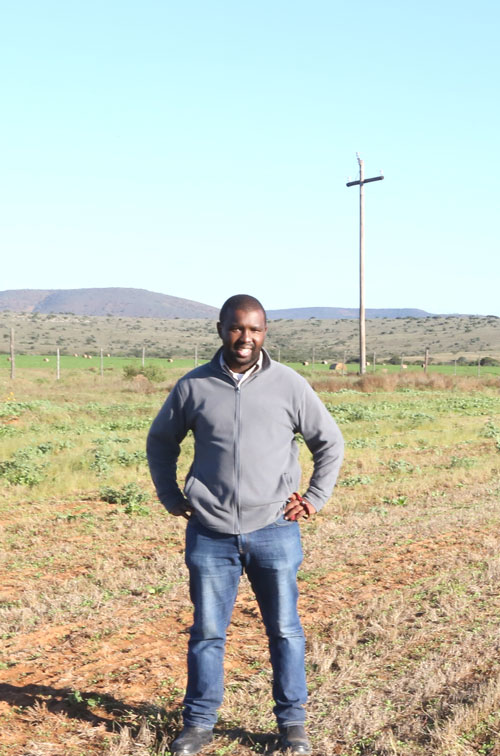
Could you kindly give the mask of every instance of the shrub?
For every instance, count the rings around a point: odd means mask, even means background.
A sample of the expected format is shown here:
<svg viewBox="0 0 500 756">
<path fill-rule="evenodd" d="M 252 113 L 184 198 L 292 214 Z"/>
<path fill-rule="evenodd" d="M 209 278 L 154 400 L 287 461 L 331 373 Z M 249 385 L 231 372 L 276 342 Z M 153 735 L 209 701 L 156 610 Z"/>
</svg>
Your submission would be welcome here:
<svg viewBox="0 0 500 756">
<path fill-rule="evenodd" d="M 160 382 L 166 379 L 165 371 L 160 367 L 156 365 L 150 365 L 138 367 L 133 365 L 126 365 L 123 369 L 124 377 L 127 379 L 132 379 L 139 375 L 145 376 L 149 380 L 152 382 Z"/>
<path fill-rule="evenodd" d="M 356 475 L 350 476 L 340 480 L 338 486 L 351 487 L 358 485 L 367 485 L 371 483 L 371 478 L 367 475 Z"/>
<path fill-rule="evenodd" d="M 50 453 L 72 445 L 65 442 L 58 442 L 58 443 L 47 441 L 37 445 L 25 447 L 16 451 L 9 460 L 2 461 L 0 464 L 0 477 L 5 479 L 9 483 L 13 485 L 25 485 L 31 487 L 35 486 L 43 480 L 45 475 L 44 470 L 46 463 L 39 463 L 39 458 Z"/>
<path fill-rule="evenodd" d="M 8 482 L 13 485 L 25 485 L 31 487 L 41 482 L 44 476 L 43 471 L 43 466 L 35 463 L 28 458 L 15 457 L 9 460 L 0 463 L 0 477 L 2 477 Z"/>
<path fill-rule="evenodd" d="M 463 468 L 468 469 L 476 465 L 478 459 L 471 457 L 466 457 L 452 456 L 449 464 L 449 468 Z"/>
<path fill-rule="evenodd" d="M 120 449 L 117 455 L 117 461 L 119 465 L 126 467 L 136 465 L 146 461 L 146 453 L 142 450 L 130 452 L 126 450 Z"/>
<path fill-rule="evenodd" d="M 111 455 L 109 449 L 103 445 L 97 445 L 92 449 L 93 457 L 90 467 L 93 471 L 94 470 L 99 476 L 109 471 Z"/>
<path fill-rule="evenodd" d="M 123 505 L 125 514 L 132 514 L 145 516 L 150 514 L 150 510 L 144 506 L 145 502 L 149 501 L 151 495 L 146 491 L 142 490 L 136 483 L 132 482 L 119 489 L 108 486 L 102 487 L 99 492 L 102 500 L 111 503 Z"/>
</svg>

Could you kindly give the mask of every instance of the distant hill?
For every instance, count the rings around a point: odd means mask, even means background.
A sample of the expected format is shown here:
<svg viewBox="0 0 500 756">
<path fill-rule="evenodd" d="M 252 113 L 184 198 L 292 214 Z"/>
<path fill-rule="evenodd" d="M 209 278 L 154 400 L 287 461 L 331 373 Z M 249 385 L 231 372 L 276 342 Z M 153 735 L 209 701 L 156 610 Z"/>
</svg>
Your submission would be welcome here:
<svg viewBox="0 0 500 756">
<path fill-rule="evenodd" d="M 273 320 L 280 319 L 285 319 L 302 320 L 311 318 L 326 319 L 357 319 L 359 316 L 359 308 L 312 307 L 296 308 L 273 310 L 268 311 L 268 317 Z M 395 309 L 374 309 L 366 308 L 366 319 L 383 318 L 432 317 L 434 314 L 418 309 L 407 308 Z"/>
<path fill-rule="evenodd" d="M 53 294 L 53 290 L 36 290 L 25 289 L 21 290 L 8 290 L 0 292 L 0 310 L 9 310 L 15 312 L 33 312 L 38 304 L 49 295 Z"/>
<path fill-rule="evenodd" d="M 77 315 L 165 318 L 215 318 L 219 315 L 217 308 L 197 302 L 141 289 L 116 287 L 118 288 L 93 288 L 58 290 L 11 290 L 0 292 L 0 310 L 8 310 L 16 312 L 28 312 L 45 314 L 52 313 L 71 313 Z"/>
<path fill-rule="evenodd" d="M 218 308 L 194 301 L 142 289 L 113 287 L 54 290 L 8 290 L 0 292 L 0 311 L 51 313 L 70 313 L 78 315 L 166 318 L 208 318 L 213 319 L 218 317 Z M 267 313 L 270 320 L 284 319 L 303 320 L 311 318 L 326 319 L 357 319 L 359 312 L 358 308 L 314 307 L 303 307 L 271 310 Z M 392 309 L 366 309 L 367 319 L 380 318 L 431 317 L 434 315 L 423 310 L 410 308 Z"/>
</svg>

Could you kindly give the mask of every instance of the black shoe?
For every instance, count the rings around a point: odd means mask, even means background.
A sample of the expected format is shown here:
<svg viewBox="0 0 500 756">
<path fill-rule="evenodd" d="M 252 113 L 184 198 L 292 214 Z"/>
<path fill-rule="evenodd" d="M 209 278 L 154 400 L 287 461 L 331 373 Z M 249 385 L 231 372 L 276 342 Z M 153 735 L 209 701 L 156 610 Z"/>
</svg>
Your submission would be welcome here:
<svg viewBox="0 0 500 756">
<path fill-rule="evenodd" d="M 181 756 L 192 756 L 200 751 L 203 746 L 211 742 L 213 738 L 213 731 L 203 728 L 192 726 L 185 726 L 181 733 L 173 742 L 170 747 L 171 753 Z"/>
<path fill-rule="evenodd" d="M 312 752 L 310 743 L 303 725 L 290 725 L 288 726 L 283 726 L 279 728 L 281 736 L 281 744 L 284 751 L 289 750 L 291 751 L 292 756 L 306 756 Z"/>
</svg>

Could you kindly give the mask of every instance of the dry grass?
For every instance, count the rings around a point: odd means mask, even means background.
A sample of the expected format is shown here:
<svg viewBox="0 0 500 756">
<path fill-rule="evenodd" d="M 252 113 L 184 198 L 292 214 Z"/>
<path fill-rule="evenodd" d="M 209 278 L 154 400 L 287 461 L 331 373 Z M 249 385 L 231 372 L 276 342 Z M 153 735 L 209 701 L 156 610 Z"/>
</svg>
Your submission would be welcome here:
<svg viewBox="0 0 500 756">
<path fill-rule="evenodd" d="M 447 756 L 498 755 L 499 710 L 500 528 L 500 398 L 497 390 L 484 382 L 437 380 L 425 385 L 389 375 L 346 382 L 344 393 L 326 391 L 322 396 L 347 437 L 347 457 L 331 504 L 303 528 L 305 559 L 300 572 L 301 611 L 306 631 L 308 678 L 310 687 L 309 726 L 316 756 Z M 12 459 L 19 450 L 53 444 L 48 451 L 28 458 L 28 465 L 43 464 L 43 478 L 32 485 L 14 485 L 1 478 L 0 697 L 1 756 L 142 756 L 165 753 L 178 728 L 185 674 L 184 661 L 190 610 L 182 548 L 184 521 L 167 517 L 154 499 L 132 507 L 102 501 L 100 488 L 136 483 L 143 492 L 152 492 L 145 463 L 119 464 L 143 449 L 145 429 L 163 400 L 163 391 L 137 390 L 117 377 L 70 376 L 59 384 L 41 383 L 36 373 L 17 382 L 15 400 L 3 405 L 3 458 Z M 271 753 L 277 749 L 266 646 L 249 583 L 243 578 L 227 646 L 226 695 L 214 741 L 204 752 L 209 756 Z M 193 442 L 187 439 L 181 461 L 181 475 L 186 473 Z M 306 476 L 310 473 L 311 457 L 303 444 L 301 454 Z M 106 451 L 96 468 L 95 449 Z M 3 385 L 0 394 L 8 398 L 10 384 Z"/>
<path fill-rule="evenodd" d="M 348 389 L 365 393 L 380 392 L 392 392 L 411 388 L 432 391 L 445 391 L 454 390 L 462 392 L 473 391 L 480 391 L 486 388 L 500 388 L 500 377 L 494 376 L 486 376 L 477 378 L 466 376 L 455 376 L 438 373 L 403 373 L 373 374 L 366 374 L 362 376 L 344 376 L 338 375 L 313 377 L 310 382 L 317 392 L 336 392 Z"/>
</svg>

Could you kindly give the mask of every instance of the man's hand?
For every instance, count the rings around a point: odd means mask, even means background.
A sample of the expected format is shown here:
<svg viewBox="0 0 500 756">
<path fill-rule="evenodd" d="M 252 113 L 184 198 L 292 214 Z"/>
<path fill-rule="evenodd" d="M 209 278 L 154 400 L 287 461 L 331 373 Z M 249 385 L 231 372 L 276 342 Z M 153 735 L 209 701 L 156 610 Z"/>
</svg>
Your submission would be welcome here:
<svg viewBox="0 0 500 756">
<path fill-rule="evenodd" d="M 292 521 L 297 521 L 301 519 L 308 519 L 310 515 L 314 514 L 316 510 L 313 505 L 296 492 L 293 492 L 287 500 L 284 515 L 285 519 Z"/>
<path fill-rule="evenodd" d="M 188 520 L 192 517 L 193 509 L 186 498 L 183 503 L 177 506 L 175 510 L 170 510 L 170 514 L 177 516 L 181 516 Z"/>
</svg>

